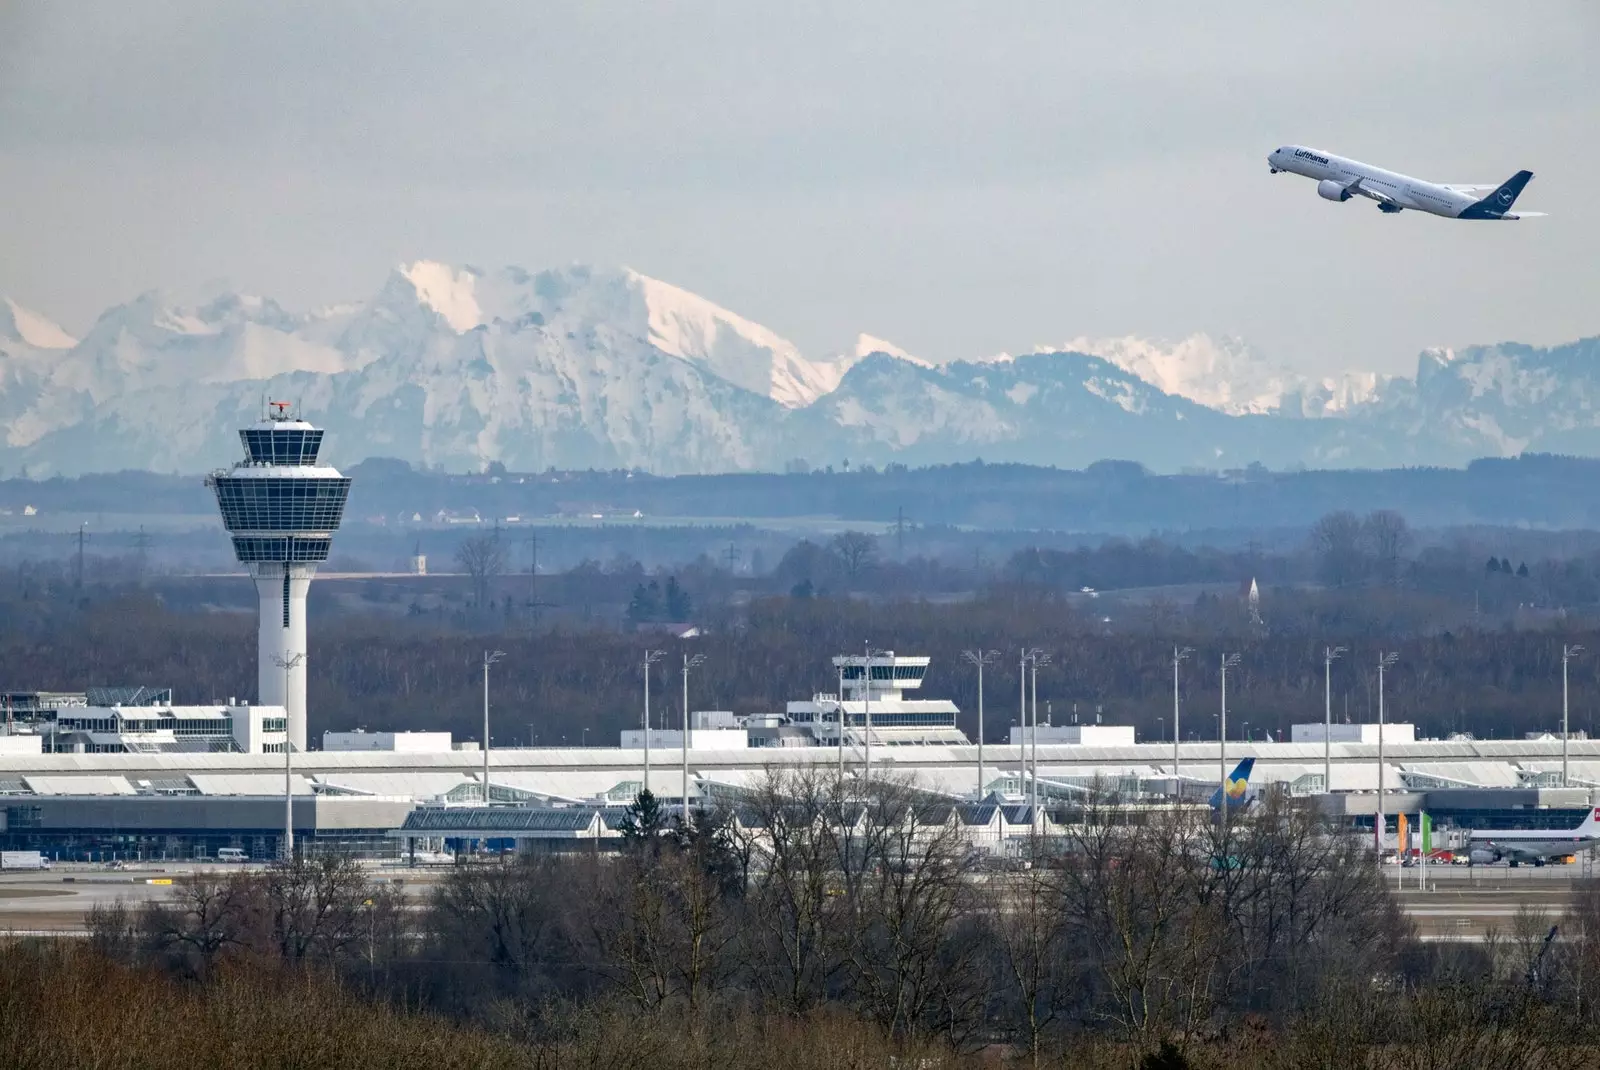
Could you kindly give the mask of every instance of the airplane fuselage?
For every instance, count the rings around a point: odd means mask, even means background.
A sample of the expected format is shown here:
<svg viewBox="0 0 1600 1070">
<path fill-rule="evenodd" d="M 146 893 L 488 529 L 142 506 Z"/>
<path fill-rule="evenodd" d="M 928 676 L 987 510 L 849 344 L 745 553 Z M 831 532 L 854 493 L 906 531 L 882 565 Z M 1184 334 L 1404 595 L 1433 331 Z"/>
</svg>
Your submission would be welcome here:
<svg viewBox="0 0 1600 1070">
<path fill-rule="evenodd" d="M 1540 864 L 1549 859 L 1564 857 L 1595 848 L 1600 841 L 1595 835 L 1578 832 L 1563 833 L 1559 830 L 1474 832 L 1469 836 L 1469 852 L 1491 852 L 1498 858 L 1513 862 L 1526 862 Z"/>
<path fill-rule="evenodd" d="M 1516 220 L 1522 216 L 1509 210 L 1531 174 L 1523 171 L 1501 186 L 1452 186 L 1430 182 L 1305 146 L 1289 145 L 1274 150 L 1267 158 L 1272 173 L 1292 173 L 1318 182 L 1317 192 L 1327 200 L 1343 201 L 1357 195 L 1376 200 L 1381 211 L 1392 212 L 1410 209 L 1448 218 Z"/>
</svg>

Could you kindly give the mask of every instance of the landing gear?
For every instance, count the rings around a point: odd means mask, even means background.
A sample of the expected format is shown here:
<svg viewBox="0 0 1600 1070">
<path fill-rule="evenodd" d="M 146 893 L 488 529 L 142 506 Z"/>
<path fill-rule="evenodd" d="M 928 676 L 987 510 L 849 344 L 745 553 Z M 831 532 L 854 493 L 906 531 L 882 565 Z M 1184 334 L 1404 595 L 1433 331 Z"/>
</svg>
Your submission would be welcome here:
<svg viewBox="0 0 1600 1070">
<path fill-rule="evenodd" d="M 1269 174 L 1275 174 L 1280 173 L 1278 169 L 1269 167 Z"/>
<path fill-rule="evenodd" d="M 1403 210 L 1401 206 L 1396 205 L 1384 202 L 1379 202 L 1377 206 L 1379 211 L 1385 214 L 1396 214 Z"/>
</svg>

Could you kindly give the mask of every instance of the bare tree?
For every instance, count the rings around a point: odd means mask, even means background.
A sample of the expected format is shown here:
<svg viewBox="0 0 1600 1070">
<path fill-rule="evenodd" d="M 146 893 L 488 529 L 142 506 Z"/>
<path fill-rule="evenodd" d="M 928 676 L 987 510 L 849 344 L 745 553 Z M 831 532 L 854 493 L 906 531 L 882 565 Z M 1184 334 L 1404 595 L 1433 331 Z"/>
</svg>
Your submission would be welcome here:
<svg viewBox="0 0 1600 1070">
<path fill-rule="evenodd" d="M 1377 580 L 1388 587 L 1399 583 L 1402 559 L 1410 547 L 1412 536 L 1404 517 L 1390 509 L 1371 512 L 1363 521 L 1361 531 L 1363 547 L 1372 564 Z"/>
<path fill-rule="evenodd" d="M 1365 572 L 1365 559 L 1362 546 L 1363 530 L 1361 521 L 1353 512 L 1337 511 L 1324 515 L 1313 527 L 1311 533 L 1312 547 L 1318 559 L 1319 570 L 1325 582 L 1334 587 L 1343 587 L 1358 581 Z"/>
<path fill-rule="evenodd" d="M 1036 863 L 1006 871 L 994 884 L 1000 901 L 993 927 L 997 948 L 1003 963 L 1009 996 L 1014 1002 L 1025 1030 L 1031 1066 L 1039 1066 L 1042 1034 L 1055 1021 L 1063 1003 L 1063 990 L 1070 980 L 1061 889 L 1053 869 Z"/>
<path fill-rule="evenodd" d="M 373 889 L 365 870 L 357 860 L 343 855 L 326 855 L 315 858 L 300 858 L 271 865 L 262 877 L 267 909 L 272 919 L 273 939 L 284 962 L 296 963 L 312 958 L 328 962 L 343 955 L 368 935 L 366 915 Z"/>
<path fill-rule="evenodd" d="M 849 530 L 835 536 L 831 544 L 832 551 L 839 560 L 849 581 L 855 581 L 876 555 L 878 548 L 876 537 L 859 531 Z"/>
<path fill-rule="evenodd" d="M 790 1014 L 803 1014 L 825 999 L 831 982 L 843 967 L 847 935 L 838 839 L 829 824 L 842 810 L 838 800 L 843 787 L 834 776 L 809 767 L 786 771 L 774 767 L 746 796 L 734 826 L 738 849 L 752 859 L 744 933 L 746 961 L 758 990 Z"/>
<path fill-rule="evenodd" d="M 492 534 L 465 538 L 456 550 L 455 561 L 470 578 L 473 588 L 475 603 L 480 609 L 487 606 L 490 586 L 493 580 L 505 572 L 507 565 L 507 552 L 500 539 Z"/>
</svg>

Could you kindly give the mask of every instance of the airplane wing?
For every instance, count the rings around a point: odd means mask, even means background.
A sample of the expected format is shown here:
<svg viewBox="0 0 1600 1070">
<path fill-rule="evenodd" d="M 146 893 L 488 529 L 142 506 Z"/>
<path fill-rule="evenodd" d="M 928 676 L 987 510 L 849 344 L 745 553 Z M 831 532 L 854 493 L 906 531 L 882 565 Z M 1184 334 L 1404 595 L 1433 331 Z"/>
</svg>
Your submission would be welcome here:
<svg viewBox="0 0 1600 1070">
<path fill-rule="evenodd" d="M 1393 199 L 1381 192 L 1366 185 L 1363 180 L 1357 179 L 1351 186 L 1347 187 L 1352 194 L 1357 194 L 1374 200 L 1383 205 L 1394 207 L 1400 207 Z"/>
</svg>

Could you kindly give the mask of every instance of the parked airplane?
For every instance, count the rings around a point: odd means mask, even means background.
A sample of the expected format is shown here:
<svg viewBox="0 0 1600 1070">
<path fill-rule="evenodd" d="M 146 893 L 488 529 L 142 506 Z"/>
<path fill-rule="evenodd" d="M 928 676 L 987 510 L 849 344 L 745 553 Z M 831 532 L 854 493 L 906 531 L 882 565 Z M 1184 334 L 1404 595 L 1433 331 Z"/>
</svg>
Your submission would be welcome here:
<svg viewBox="0 0 1600 1070">
<path fill-rule="evenodd" d="M 1514 203 L 1533 174 L 1523 169 L 1501 185 L 1436 184 L 1303 146 L 1289 145 L 1274 150 L 1267 157 L 1271 173 L 1287 172 L 1318 180 L 1317 193 L 1325 199 L 1342 203 L 1357 195 L 1375 200 L 1380 211 L 1394 214 L 1408 208 L 1448 218 L 1499 220 L 1513 220 L 1546 214 L 1539 212 L 1511 212 Z"/>
<path fill-rule="evenodd" d="M 1541 867 L 1551 858 L 1563 857 L 1594 848 L 1600 841 L 1600 806 L 1590 810 L 1577 828 L 1569 830 L 1538 829 L 1524 830 L 1472 830 L 1469 836 L 1469 858 L 1472 864 L 1486 864 L 1505 859 L 1512 867 L 1526 861 Z"/>
<path fill-rule="evenodd" d="M 1248 792 L 1248 780 L 1253 767 L 1254 757 L 1246 757 L 1241 761 L 1213 794 L 1210 799 L 1210 806 L 1214 809 L 1221 809 L 1224 791 L 1227 795 L 1227 804 L 1230 810 L 1240 810 L 1249 805 L 1251 798 Z"/>
</svg>

